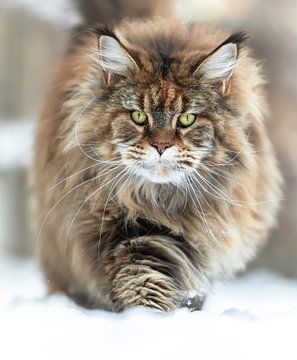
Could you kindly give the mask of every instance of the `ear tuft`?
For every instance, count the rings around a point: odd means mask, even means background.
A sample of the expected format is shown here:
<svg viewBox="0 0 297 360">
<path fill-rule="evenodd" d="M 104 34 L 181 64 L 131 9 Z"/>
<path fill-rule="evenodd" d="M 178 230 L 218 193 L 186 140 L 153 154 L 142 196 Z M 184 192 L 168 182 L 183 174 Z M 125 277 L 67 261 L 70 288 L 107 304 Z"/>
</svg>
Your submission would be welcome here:
<svg viewBox="0 0 297 360">
<path fill-rule="evenodd" d="M 194 76 L 199 77 L 203 76 L 210 80 L 224 80 L 229 79 L 232 75 L 234 69 L 238 62 L 237 58 L 238 52 L 237 46 L 234 42 L 230 42 L 221 46 L 206 58 L 199 66 L 194 73 Z"/>
<path fill-rule="evenodd" d="M 239 31 L 241 32 L 236 32 L 230 35 L 220 46 L 224 45 L 228 43 L 232 43 L 237 44 L 238 48 L 240 48 L 241 44 L 245 42 L 245 41 L 249 39 L 249 36 L 243 31 Z"/>
<path fill-rule="evenodd" d="M 99 47 L 100 63 L 104 71 L 120 75 L 126 75 L 130 71 L 137 70 L 138 67 L 135 61 L 129 53 L 124 46 L 121 45 L 119 41 L 115 38 L 107 35 L 102 35 L 99 39 Z"/>
</svg>

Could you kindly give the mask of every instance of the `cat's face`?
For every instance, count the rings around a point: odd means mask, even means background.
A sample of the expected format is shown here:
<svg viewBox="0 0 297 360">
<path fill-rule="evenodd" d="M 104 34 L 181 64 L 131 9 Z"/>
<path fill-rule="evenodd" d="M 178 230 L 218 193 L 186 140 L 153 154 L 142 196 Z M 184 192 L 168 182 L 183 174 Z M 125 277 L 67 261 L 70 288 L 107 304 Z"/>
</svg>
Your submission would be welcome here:
<svg viewBox="0 0 297 360">
<path fill-rule="evenodd" d="M 124 86 L 113 93 L 113 99 L 117 99 L 117 105 L 111 113 L 112 120 L 111 127 L 112 141 L 117 147 L 122 157 L 123 163 L 133 171 L 136 175 L 140 175 L 153 182 L 162 183 L 170 182 L 178 184 L 184 180 L 185 174 L 194 171 L 205 158 L 214 154 L 216 146 L 214 123 L 216 119 L 210 118 L 213 104 L 208 104 L 207 98 L 210 94 L 201 95 L 201 90 L 182 89 L 167 81 L 163 81 L 159 84 L 154 84 L 150 86 Z"/>
<path fill-rule="evenodd" d="M 182 184 L 184 180 L 200 168 L 204 167 L 209 163 L 218 163 L 227 161 L 229 157 L 239 150 L 240 143 L 233 140 L 238 139 L 241 131 L 234 117 L 234 109 L 230 108 L 224 100 L 237 58 L 237 46 L 233 43 L 228 43 L 217 50 L 203 61 L 197 68 L 185 75 L 183 63 L 172 61 L 171 66 L 172 75 L 164 74 L 164 69 L 158 74 L 146 75 L 146 79 L 142 84 L 139 74 L 141 70 L 131 57 L 114 39 L 104 36 L 104 43 L 101 44 L 104 67 L 111 70 L 121 76 L 115 86 L 111 87 L 103 94 L 104 100 L 104 108 L 107 113 L 106 117 L 110 123 L 109 140 L 117 149 L 121 157 L 121 161 L 128 169 L 130 174 L 139 176 L 151 182 Z M 136 75 L 125 78 L 125 66 L 135 71 Z M 226 132 L 230 133 L 229 138 L 224 140 Z"/>
</svg>

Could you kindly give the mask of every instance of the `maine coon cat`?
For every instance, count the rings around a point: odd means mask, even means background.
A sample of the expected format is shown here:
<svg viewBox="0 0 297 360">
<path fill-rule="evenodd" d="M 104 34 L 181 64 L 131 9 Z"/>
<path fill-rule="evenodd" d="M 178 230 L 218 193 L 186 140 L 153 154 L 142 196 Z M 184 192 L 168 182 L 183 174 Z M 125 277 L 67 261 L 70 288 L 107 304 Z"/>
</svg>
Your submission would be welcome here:
<svg viewBox="0 0 297 360">
<path fill-rule="evenodd" d="M 269 230 L 275 223 L 281 180 L 272 148 L 265 129 L 266 111 L 261 70 L 257 62 L 252 58 L 243 33 L 228 34 L 204 25 L 159 19 L 123 21 L 112 28 L 97 25 L 73 38 L 73 43 L 60 68 L 37 130 L 35 152 L 35 178 L 40 228 L 38 239 L 39 257 L 50 291 L 63 291 L 84 305 L 118 311 L 134 306 L 146 306 L 167 311 L 183 306 L 194 294 L 204 296 L 213 281 L 229 277 L 243 268 L 265 242 Z"/>
</svg>

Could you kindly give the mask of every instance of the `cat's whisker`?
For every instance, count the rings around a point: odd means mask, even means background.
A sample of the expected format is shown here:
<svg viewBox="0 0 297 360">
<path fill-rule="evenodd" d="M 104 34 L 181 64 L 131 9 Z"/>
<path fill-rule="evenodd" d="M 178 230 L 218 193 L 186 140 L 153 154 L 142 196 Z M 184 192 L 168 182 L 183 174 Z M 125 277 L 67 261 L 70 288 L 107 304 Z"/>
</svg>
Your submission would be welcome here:
<svg viewBox="0 0 297 360">
<path fill-rule="evenodd" d="M 201 196 L 204 201 L 215 214 L 219 215 L 217 210 L 212 206 L 204 195 L 202 191 L 201 192 L 201 188 L 203 188 L 200 183 L 195 177 L 191 176 L 192 182 L 193 187 L 198 191 L 200 196 Z M 197 182 L 197 186 L 195 186 L 196 184 Z"/>
<path fill-rule="evenodd" d="M 182 184 L 181 188 L 183 192 L 184 189 L 185 197 L 185 201 L 184 206 L 182 210 L 182 214 L 184 212 L 187 206 L 188 202 L 188 189 L 189 191 L 187 181 L 186 181 Z M 178 161 L 176 164 L 180 172 L 184 173 L 185 172 L 183 168 L 178 163 Z M 187 180 L 187 177 L 186 178 Z"/>
<path fill-rule="evenodd" d="M 92 145 L 98 145 L 102 144 L 102 142 L 105 142 L 115 146 L 112 142 L 108 142 L 107 140 L 101 140 L 101 142 L 90 144 L 90 143 L 85 144 L 81 144 L 79 140 L 78 134 L 79 130 L 79 123 L 81 119 L 91 106 L 97 98 L 93 98 L 86 106 L 82 111 L 76 121 L 74 129 L 76 143 L 82 153 L 88 158 L 99 163 L 100 163 L 100 156 L 93 147 Z M 95 158 L 89 155 L 83 148 L 83 147 L 87 147 L 88 145 L 98 157 L 99 158 Z M 125 147 L 125 146 L 117 143 L 116 146 L 120 146 Z"/>
<path fill-rule="evenodd" d="M 102 164 L 115 165 L 121 164 L 121 162 L 122 156 L 120 155 L 114 158 L 108 159 L 102 159 L 102 157 L 97 153 L 93 147 L 91 147 L 94 152 L 98 157 L 98 164 Z"/>
<path fill-rule="evenodd" d="M 117 156 L 113 158 L 109 159 L 108 158 L 106 159 L 102 159 L 102 155 L 99 155 L 96 150 L 96 154 L 98 155 L 98 159 L 95 161 L 99 163 L 99 164 L 101 163 L 108 162 L 106 161 L 110 162 L 118 160 L 119 160 L 123 157 L 120 154 Z M 91 144 L 80 144 L 80 146 L 85 147 L 91 147 Z M 94 145 L 93 143 L 92 145 Z"/>
<path fill-rule="evenodd" d="M 126 168 L 124 173 L 112 187 L 110 191 L 106 201 L 104 205 L 102 217 L 101 222 L 100 231 L 98 240 L 97 251 L 98 263 L 99 261 L 100 250 L 100 246 L 102 235 L 103 227 L 105 219 L 105 215 L 107 207 L 108 204 L 111 199 L 111 195 L 114 190 L 116 187 L 120 182 L 127 174 L 128 170 Z M 116 192 L 115 195 L 113 196 L 116 196 Z"/>
<path fill-rule="evenodd" d="M 219 242 L 218 241 L 213 231 L 211 231 L 210 227 L 207 221 L 206 220 L 206 216 L 205 216 L 203 208 L 199 201 L 199 199 L 195 192 L 194 191 L 194 195 L 197 200 L 198 200 L 200 208 L 201 208 L 202 212 L 204 215 L 205 220 L 207 225 L 209 237 L 213 239 L 217 242 Z M 211 209 L 217 214 L 217 212 L 209 203 L 205 198 L 203 194 L 199 189 L 195 187 L 195 188 L 198 192 L 205 202 L 210 208 Z M 193 184 L 192 187 L 194 187 L 195 186 Z"/>
<path fill-rule="evenodd" d="M 112 158 L 108 159 L 110 158 L 104 159 L 100 158 L 100 160 L 98 161 L 105 162 L 110 162 L 117 161 L 122 159 L 122 156 L 120 155 L 117 156 L 113 158 Z"/>
<path fill-rule="evenodd" d="M 204 192 L 210 195 L 210 196 L 223 201 L 230 204 L 231 205 L 241 207 L 246 207 L 242 204 L 249 205 L 254 205 L 257 203 L 253 203 L 243 202 L 231 199 L 227 197 L 225 197 L 216 191 L 216 189 L 214 189 L 214 185 L 213 185 L 210 183 L 206 183 L 206 186 L 210 186 L 209 187 L 214 193 L 211 192 L 206 189 L 205 188 L 198 180 L 198 179 L 195 178 L 199 187 L 201 187 L 203 191 L 206 191 Z M 200 177 L 203 182 L 205 183 L 205 179 L 202 177 Z"/>
<path fill-rule="evenodd" d="M 81 205 L 75 214 L 72 220 L 71 221 L 67 231 L 66 237 L 64 250 L 66 251 L 69 235 L 70 235 L 71 229 L 77 217 L 84 206 L 90 198 L 94 195 L 99 191 L 100 191 L 114 181 L 125 171 L 126 171 L 126 169 L 125 167 L 122 171 L 109 181 L 97 189 L 89 195 L 86 199 Z"/>
<path fill-rule="evenodd" d="M 66 181 L 72 177 L 79 174 L 96 166 L 98 166 L 98 164 L 93 164 L 89 166 L 74 173 L 60 180 L 55 184 L 50 187 L 47 191 L 51 191 L 55 188 L 62 183 Z"/>
<path fill-rule="evenodd" d="M 97 157 L 99 157 L 97 158 L 101 160 L 99 161 L 103 161 L 101 159 L 101 157 L 98 153 L 97 150 L 92 146 L 94 145 L 89 145 L 89 146 Z"/>
<path fill-rule="evenodd" d="M 97 179 L 97 176 L 94 177 L 83 182 L 77 185 L 73 188 L 71 189 L 58 200 L 51 208 L 46 215 L 43 221 L 42 222 L 40 229 L 38 233 L 37 239 L 37 243 L 38 243 L 44 226 L 48 218 L 51 214 L 62 201 L 71 193 L 78 188 L 85 184 L 89 182 Z"/>
<path fill-rule="evenodd" d="M 96 180 L 112 171 L 113 171 L 120 167 L 118 166 L 98 175 L 81 183 L 80 183 L 65 193 L 51 208 L 47 213 L 43 220 L 41 224 L 40 229 L 37 236 L 37 243 L 39 243 L 39 240 L 44 226 L 48 218 L 61 202 L 69 195 L 75 190 L 81 187 L 81 186 L 94 180 Z"/>
<path fill-rule="evenodd" d="M 100 250 L 100 246 L 102 235 L 106 209 L 109 201 L 119 193 L 117 192 L 116 191 L 112 198 L 108 198 L 112 195 L 111 194 L 114 189 L 118 184 L 127 174 L 129 170 L 128 168 L 126 173 L 124 173 L 124 174 L 117 183 L 112 189 L 108 197 L 104 206 L 104 209 L 102 217 L 100 231 L 97 247 L 97 262 L 99 263 Z M 134 175 L 136 169 L 132 169 L 132 170 L 124 182 L 121 186 L 122 187 L 124 187 Z M 134 167 L 138 167 L 137 163 Z"/>
<path fill-rule="evenodd" d="M 91 156 L 85 152 L 82 146 L 82 144 L 80 144 L 78 136 L 78 129 L 79 123 L 82 117 L 87 111 L 89 109 L 96 99 L 96 97 L 90 101 L 82 111 L 78 117 L 75 124 L 74 131 L 76 143 L 82 153 L 88 158 L 94 161 L 98 162 L 98 159 Z"/>
<path fill-rule="evenodd" d="M 210 227 L 206 219 L 206 215 L 205 214 L 202 206 L 197 195 L 196 194 L 194 190 L 194 185 L 190 184 L 191 188 L 193 189 L 193 193 L 198 203 L 202 213 L 204 221 L 203 219 L 203 221 L 205 225 L 206 229 L 206 232 L 208 235 L 210 241 L 212 237 L 214 239 L 217 241 L 217 239 L 213 232 L 210 229 Z M 200 190 L 195 187 L 199 194 L 204 200 L 205 202 L 205 199 L 203 195 Z M 208 202 L 206 201 L 207 204 L 212 208 Z"/>
<path fill-rule="evenodd" d="M 250 145 L 249 141 L 248 141 L 251 131 L 250 129 L 246 136 L 240 149 L 235 155 L 233 158 L 232 158 L 227 162 L 225 163 L 227 164 L 231 162 L 232 162 L 238 158 L 247 145 Z"/>
<path fill-rule="evenodd" d="M 240 164 L 239 161 L 233 162 L 229 162 L 217 163 L 206 161 L 205 160 L 205 164 L 209 167 L 221 167 L 232 166 Z"/>
<path fill-rule="evenodd" d="M 203 170 L 211 176 L 213 175 L 216 176 L 220 177 L 233 183 L 243 187 L 243 184 L 231 178 L 221 174 L 217 171 L 210 169 L 206 166 L 201 163 L 198 165 L 201 166 Z M 216 182 L 216 179 L 212 179 L 215 180 Z"/>
<path fill-rule="evenodd" d="M 237 152 L 236 153 L 234 157 L 229 160 L 225 162 L 216 164 L 217 163 L 211 163 L 207 162 L 207 165 L 210 166 L 226 166 L 231 165 L 240 164 L 240 161 L 238 161 L 234 162 L 234 160 L 238 159 L 238 158 L 247 145 L 251 145 L 250 144 L 248 140 L 250 135 L 251 130 L 249 130 L 248 134 L 247 134 L 239 151 Z"/>
<path fill-rule="evenodd" d="M 123 157 L 119 156 L 120 157 L 112 159 L 100 160 L 100 164 L 112 164 L 110 165 L 116 164 L 114 165 L 119 164 L 123 162 L 121 162 L 122 158 Z"/>
<path fill-rule="evenodd" d="M 198 182 L 205 192 L 214 197 L 227 202 L 228 203 L 234 206 L 236 206 L 244 208 L 257 205 L 273 202 L 277 202 L 285 200 L 284 198 L 266 200 L 254 202 L 235 200 L 230 198 L 218 188 L 214 185 L 209 182 L 200 174 L 195 170 L 195 172 L 202 181 L 212 190 L 212 191 L 216 193 L 214 194 L 210 192 L 202 186 L 202 184 Z"/>
<path fill-rule="evenodd" d="M 205 179 L 200 173 L 195 170 L 194 169 L 195 174 L 202 180 L 204 184 L 210 188 L 213 192 L 213 193 L 208 190 L 198 181 L 199 186 L 207 193 L 213 197 L 226 202 L 232 205 L 236 205 L 237 206 L 242 207 L 242 206 L 239 201 L 236 201 L 231 199 L 218 188 Z"/>
<path fill-rule="evenodd" d="M 99 141 L 97 142 L 91 142 L 91 143 L 89 142 L 85 144 L 81 144 L 81 146 L 85 146 L 86 147 L 91 145 L 93 146 L 97 146 L 95 145 L 99 146 L 103 144 L 101 143 L 106 143 L 117 147 L 121 147 L 126 149 L 128 146 L 128 145 L 117 143 L 119 142 L 110 141 L 102 139 L 101 138 L 99 143 Z"/>
<path fill-rule="evenodd" d="M 192 196 L 190 195 L 194 206 L 195 206 L 197 213 L 202 215 L 202 220 L 205 227 L 206 232 L 210 237 L 214 237 L 214 235 L 211 231 L 208 223 L 206 219 L 206 217 L 202 206 L 199 199 L 196 194 L 192 184 L 191 185 L 191 181 L 189 181 L 189 185 L 192 190 L 193 190 L 193 194 L 196 200 L 196 202 L 195 201 Z M 201 212 L 199 212 L 197 206 L 196 207 L 196 203 L 197 202 L 200 209 Z M 192 176 L 189 174 L 187 174 L 191 180 Z M 191 194 L 191 192 L 189 193 Z"/>
<path fill-rule="evenodd" d="M 57 183 L 49 188 L 48 191 L 50 191 L 54 189 L 56 187 L 62 183 L 66 181 L 70 178 L 76 175 L 96 166 L 98 166 L 97 162 L 96 164 L 94 164 L 73 174 L 68 176 L 67 177 L 62 179 Z M 113 169 L 104 169 L 108 171 L 107 172 L 101 171 L 97 177 L 98 180 L 101 176 L 102 176 L 108 173 L 112 170 L 115 170 Z M 118 164 L 110 164 L 113 165 L 120 165 Z"/>
</svg>

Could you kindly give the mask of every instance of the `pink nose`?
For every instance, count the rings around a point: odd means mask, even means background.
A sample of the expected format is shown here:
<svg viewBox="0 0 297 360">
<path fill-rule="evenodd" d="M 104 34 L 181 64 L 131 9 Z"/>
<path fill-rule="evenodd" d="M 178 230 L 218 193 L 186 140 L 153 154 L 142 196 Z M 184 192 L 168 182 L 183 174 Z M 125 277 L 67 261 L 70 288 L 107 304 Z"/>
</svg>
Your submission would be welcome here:
<svg viewBox="0 0 297 360">
<path fill-rule="evenodd" d="M 155 142 L 150 143 L 151 146 L 155 148 L 156 148 L 156 149 L 161 156 L 165 151 L 168 148 L 172 146 L 170 143 L 166 142 L 159 142 L 155 141 Z"/>
</svg>

